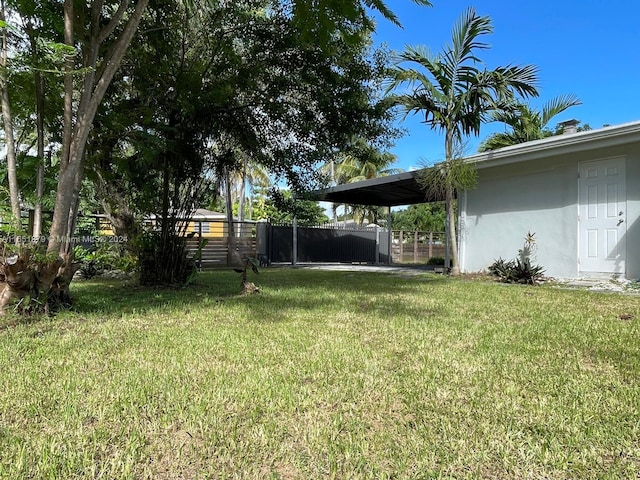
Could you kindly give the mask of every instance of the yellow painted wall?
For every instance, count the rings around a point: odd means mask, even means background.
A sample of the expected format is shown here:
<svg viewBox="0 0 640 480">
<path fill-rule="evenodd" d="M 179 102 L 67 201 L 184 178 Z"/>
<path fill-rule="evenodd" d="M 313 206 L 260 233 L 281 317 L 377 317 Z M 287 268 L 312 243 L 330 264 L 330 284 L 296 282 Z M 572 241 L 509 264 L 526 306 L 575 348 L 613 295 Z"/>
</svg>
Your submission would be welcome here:
<svg viewBox="0 0 640 480">
<path fill-rule="evenodd" d="M 200 223 L 202 226 L 202 238 L 220 238 L 224 237 L 226 230 L 226 226 L 225 222 L 219 221 L 214 222 L 210 221 L 194 222 L 190 222 L 187 232 L 194 232 L 198 235 L 200 228 Z"/>
</svg>

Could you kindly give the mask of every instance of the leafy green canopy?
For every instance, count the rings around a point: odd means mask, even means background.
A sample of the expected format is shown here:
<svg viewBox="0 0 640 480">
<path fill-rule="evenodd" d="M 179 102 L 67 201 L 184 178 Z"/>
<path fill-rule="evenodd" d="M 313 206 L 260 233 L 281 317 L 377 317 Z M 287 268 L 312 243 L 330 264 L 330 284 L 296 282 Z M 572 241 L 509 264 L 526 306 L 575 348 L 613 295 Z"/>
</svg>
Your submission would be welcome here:
<svg viewBox="0 0 640 480">
<path fill-rule="evenodd" d="M 445 207 L 443 202 L 434 202 L 434 203 L 410 205 L 405 209 L 393 212 L 392 215 L 392 224 L 394 230 L 422 231 L 442 232 L 445 228 Z"/>
<path fill-rule="evenodd" d="M 386 3 L 380 0 L 292 0 L 291 4 L 295 27 L 301 32 L 301 37 L 303 41 L 324 45 L 339 33 L 343 40 L 349 42 L 358 37 L 361 28 L 373 29 L 373 23 L 368 15 L 368 11 L 375 10 L 381 13 L 384 18 L 399 26 L 399 19 Z M 427 0 L 411 0 L 416 4 L 424 6 L 431 6 L 431 2 Z"/>
<path fill-rule="evenodd" d="M 264 2 L 244 0 L 214 6 L 201 4 L 198 10 L 170 9 L 157 3 L 149 12 L 123 63 L 121 74 L 113 83 L 108 100 L 103 103 L 92 140 L 91 174 L 105 192 L 117 190 L 118 194 L 105 196 L 152 210 L 159 208 L 163 171 L 169 171 L 172 186 L 194 176 L 209 179 L 214 185 L 225 169 L 234 171 L 240 168 L 243 155 L 285 181 L 296 191 L 315 179 L 317 164 L 352 145 L 354 135 L 374 142 L 390 133 L 386 104 L 377 100 L 376 79 L 382 79 L 385 57 L 369 50 L 369 31 L 362 29 L 357 42 L 345 43 L 339 37 L 331 38 L 325 47 L 301 42 L 297 27 L 284 8 L 272 5 L 267 9 L 260 7 Z"/>
</svg>

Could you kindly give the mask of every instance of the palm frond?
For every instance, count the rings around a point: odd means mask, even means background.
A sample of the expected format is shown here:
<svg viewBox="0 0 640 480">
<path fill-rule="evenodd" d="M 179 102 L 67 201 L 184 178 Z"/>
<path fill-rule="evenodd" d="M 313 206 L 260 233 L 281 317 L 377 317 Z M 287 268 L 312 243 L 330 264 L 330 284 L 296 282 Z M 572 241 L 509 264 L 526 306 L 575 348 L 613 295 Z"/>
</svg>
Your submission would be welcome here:
<svg viewBox="0 0 640 480">
<path fill-rule="evenodd" d="M 534 65 L 527 65 L 521 66 L 507 65 L 509 66 L 497 68 L 490 73 L 489 79 L 493 83 L 492 87 L 498 96 L 508 98 L 512 96 L 508 92 L 514 92 L 522 97 L 536 97 L 539 95 L 536 86 L 538 82 L 538 67 Z"/>
<path fill-rule="evenodd" d="M 507 132 L 503 132 L 499 133 L 495 133 L 486 138 L 480 145 L 478 149 L 479 152 L 484 152 L 493 150 L 513 145 L 520 143 L 513 133 Z"/>
<path fill-rule="evenodd" d="M 434 55 L 424 46 L 406 46 L 404 51 L 396 56 L 396 63 L 388 91 L 403 85 L 412 91 L 399 93 L 393 96 L 393 105 L 401 107 L 406 115 L 424 113 L 424 123 L 447 134 L 446 145 L 465 136 L 479 134 L 481 125 L 488 120 L 505 120 L 508 112 L 520 97 L 537 96 L 537 67 L 531 65 L 519 66 L 510 65 L 492 70 L 486 70 L 476 52 L 490 47 L 482 37 L 493 32 L 490 16 L 479 16 L 473 8 L 468 8 L 455 25 L 452 34 L 451 44 L 446 46 L 440 54 Z M 510 115 L 514 125 L 521 121 L 517 108 Z M 502 119 L 492 118 L 492 113 L 504 111 Z M 532 117 L 525 120 L 527 124 L 537 124 L 539 120 Z M 409 67 L 402 66 L 404 62 L 411 63 Z M 451 151 L 447 145 L 445 151 Z"/>
<path fill-rule="evenodd" d="M 529 105 L 517 102 L 510 103 L 493 112 L 489 117 L 491 121 L 498 121 L 510 127 L 512 131 L 490 135 L 478 148 L 482 152 L 544 138 L 551 134 L 545 128 L 551 119 L 558 114 L 573 106 L 581 104 L 580 100 L 573 94 L 557 96 L 546 103 L 540 111 L 533 110 Z"/>
<path fill-rule="evenodd" d="M 390 21 L 396 25 L 401 26 L 400 22 L 398 18 L 393 11 L 391 11 L 387 5 L 381 0 L 365 0 L 364 3 L 369 8 L 377 10 L 385 19 Z M 339 2 L 342 3 L 350 3 L 348 2 Z"/>
<path fill-rule="evenodd" d="M 365 0 L 363 3 L 368 7 L 376 10 L 386 19 L 399 26 L 401 25 L 397 17 L 382 0 Z M 419 5 L 424 6 L 433 6 L 429 0 L 413 0 L 413 2 Z M 346 2 L 338 2 L 341 3 L 348 3 Z"/>
<path fill-rule="evenodd" d="M 546 126 L 553 117 L 573 106 L 581 105 L 582 103 L 576 95 L 572 94 L 566 94 L 555 97 L 544 104 L 541 114 L 542 126 Z"/>
<path fill-rule="evenodd" d="M 449 58 L 452 66 L 461 65 L 468 62 L 481 63 L 481 60 L 473 54 L 475 49 L 481 50 L 489 48 L 489 44 L 479 40 L 480 36 L 492 33 L 493 29 L 490 17 L 486 16 L 478 16 L 474 8 L 470 6 L 462 15 L 458 20 L 455 25 L 452 32 L 452 44 L 450 50 L 451 54 Z"/>
</svg>

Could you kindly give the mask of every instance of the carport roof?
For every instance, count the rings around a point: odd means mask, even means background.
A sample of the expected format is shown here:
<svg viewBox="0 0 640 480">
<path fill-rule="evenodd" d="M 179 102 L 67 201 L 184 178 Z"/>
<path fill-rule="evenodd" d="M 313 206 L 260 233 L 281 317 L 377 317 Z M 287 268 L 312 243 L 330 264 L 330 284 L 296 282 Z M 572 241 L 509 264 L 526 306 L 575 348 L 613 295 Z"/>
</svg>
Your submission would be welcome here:
<svg viewBox="0 0 640 480">
<path fill-rule="evenodd" d="M 325 201 L 342 204 L 350 204 L 384 206 L 391 206 L 406 205 L 441 200 L 436 198 L 427 198 L 425 192 L 420 186 L 417 179 L 420 171 L 410 171 L 363 181 L 339 185 L 325 189 L 313 191 L 309 194 L 314 200 Z"/>
<path fill-rule="evenodd" d="M 476 154 L 466 158 L 466 161 L 475 163 L 478 169 L 497 167 L 514 163 L 533 161 L 553 155 L 574 154 L 583 151 L 612 148 L 632 142 L 640 142 L 640 120 L 624 124 L 576 133 L 559 135 L 502 148 L 497 150 Z M 417 170 L 354 183 L 340 185 L 326 189 L 313 191 L 309 195 L 311 199 L 336 203 L 384 206 L 396 206 L 445 200 L 443 198 L 427 197 L 416 180 L 422 170 Z"/>
</svg>

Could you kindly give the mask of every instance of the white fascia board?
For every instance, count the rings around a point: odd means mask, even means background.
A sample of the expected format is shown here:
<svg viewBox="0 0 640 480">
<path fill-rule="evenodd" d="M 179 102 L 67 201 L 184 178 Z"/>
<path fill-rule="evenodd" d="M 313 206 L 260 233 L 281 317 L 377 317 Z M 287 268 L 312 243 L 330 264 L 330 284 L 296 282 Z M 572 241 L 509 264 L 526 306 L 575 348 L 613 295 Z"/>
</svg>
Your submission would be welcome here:
<svg viewBox="0 0 640 480">
<path fill-rule="evenodd" d="M 603 148 L 608 148 L 633 143 L 640 142 L 640 121 L 572 134 L 554 136 L 539 140 L 524 143 L 466 157 L 465 161 L 476 164 L 477 168 L 485 168 L 535 160 L 552 156 Z"/>
</svg>

